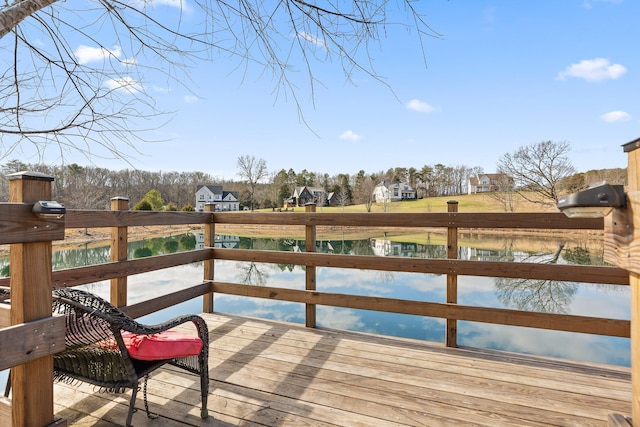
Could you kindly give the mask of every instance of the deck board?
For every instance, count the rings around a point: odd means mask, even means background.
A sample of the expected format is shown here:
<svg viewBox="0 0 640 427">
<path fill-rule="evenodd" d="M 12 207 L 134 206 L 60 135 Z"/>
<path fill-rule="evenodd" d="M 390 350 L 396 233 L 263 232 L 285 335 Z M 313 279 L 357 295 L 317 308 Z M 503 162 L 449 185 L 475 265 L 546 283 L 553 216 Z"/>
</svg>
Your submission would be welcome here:
<svg viewBox="0 0 640 427">
<path fill-rule="evenodd" d="M 197 378 L 172 367 L 163 368 L 149 380 L 150 410 L 160 414 L 160 419 L 149 421 L 142 410 L 133 416 L 136 426 L 380 426 L 608 426 L 607 417 L 614 412 L 629 417 L 631 410 L 630 372 L 628 368 L 570 361 L 488 350 L 465 348 L 446 348 L 441 344 L 326 329 L 308 329 L 298 325 L 223 314 L 204 314 L 210 329 L 210 371 L 209 420 L 199 419 L 199 387 Z M 57 384 L 55 390 L 56 413 L 74 426 L 120 426 L 126 417 L 129 394 L 117 395 L 96 392 L 92 386 Z M 143 408 L 142 393 L 138 393 L 138 407 Z"/>
</svg>

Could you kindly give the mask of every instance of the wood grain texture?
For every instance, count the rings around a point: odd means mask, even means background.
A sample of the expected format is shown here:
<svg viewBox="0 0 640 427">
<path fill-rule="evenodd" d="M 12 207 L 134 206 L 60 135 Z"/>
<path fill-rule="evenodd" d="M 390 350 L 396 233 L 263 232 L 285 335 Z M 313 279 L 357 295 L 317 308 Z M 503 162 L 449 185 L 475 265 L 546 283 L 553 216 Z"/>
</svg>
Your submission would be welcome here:
<svg viewBox="0 0 640 427">
<path fill-rule="evenodd" d="M 631 394 L 629 369 L 625 368 L 503 352 L 465 348 L 448 348 L 441 344 L 328 329 L 314 329 L 292 324 L 221 314 L 203 314 L 209 327 L 211 383 L 209 401 L 210 420 L 199 420 L 199 398 L 197 378 L 167 365 L 149 380 L 150 409 L 159 415 L 158 420 L 147 420 L 142 410 L 134 414 L 134 424 L 141 427 L 164 426 L 304 426 L 325 427 L 382 426 L 486 426 L 495 427 L 534 426 L 539 427 L 558 426 L 607 427 L 610 413 L 629 417 Z M 57 384 L 56 389 L 58 415 L 70 415 L 70 425 L 119 425 L 126 415 L 127 396 L 98 393 L 90 386 Z"/>
<path fill-rule="evenodd" d="M 65 236 L 65 220 L 54 218 L 41 218 L 32 213 L 33 203 L 0 203 L 0 244 L 5 244 L 35 242 L 41 242 L 57 240 L 63 240 Z"/>
<path fill-rule="evenodd" d="M 0 360 L 0 370 L 4 370 L 26 362 L 30 362 L 42 357 L 51 355 L 64 350 L 65 340 L 65 322 L 63 317 L 52 317 L 44 319 L 33 321 L 0 329 L 0 353 L 2 357 Z"/>
</svg>

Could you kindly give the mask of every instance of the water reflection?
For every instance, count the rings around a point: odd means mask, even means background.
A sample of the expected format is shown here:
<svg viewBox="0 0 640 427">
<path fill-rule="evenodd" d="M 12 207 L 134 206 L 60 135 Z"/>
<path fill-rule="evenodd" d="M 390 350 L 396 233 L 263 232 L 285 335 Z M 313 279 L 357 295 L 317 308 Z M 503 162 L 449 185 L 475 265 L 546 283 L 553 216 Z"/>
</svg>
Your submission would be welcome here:
<svg viewBox="0 0 640 427">
<path fill-rule="evenodd" d="M 499 299 L 506 307 L 515 308 L 519 310 L 567 314 L 570 304 L 578 288 L 577 284 L 573 282 L 559 281 L 540 279 L 496 278 L 495 282 L 496 292 Z M 541 264 L 557 264 L 565 244 L 559 244 L 554 254 L 531 254 L 523 262 L 535 262 Z"/>
<path fill-rule="evenodd" d="M 262 265 L 254 262 L 241 262 L 237 264 L 238 273 L 237 278 L 237 282 L 243 284 L 259 286 L 266 286 L 268 277 L 267 269 L 266 265 Z"/>
<path fill-rule="evenodd" d="M 459 304 L 625 319 L 629 319 L 629 289 L 622 286 L 584 284 L 558 281 L 460 276 L 458 282 Z M 460 321 L 458 332 L 459 344 L 463 345 L 569 358 L 629 366 L 629 339 L 624 339 Z M 441 302 L 446 301 L 446 279 L 444 275 L 328 268 L 317 268 L 317 291 L 424 301 Z M 510 238 L 485 241 L 479 238 L 471 245 L 459 245 L 459 259 L 512 262 L 580 264 L 603 265 L 602 248 L 577 243 L 565 244 L 552 239 L 535 248 L 523 247 Z M 444 341 L 444 320 L 426 317 L 318 306 L 317 317 L 319 326 L 360 331 L 440 342 Z M 404 243 L 382 238 L 344 239 L 317 239 L 315 251 L 324 253 L 431 258 L 446 258 L 445 244 L 433 244 L 429 234 L 423 242 Z M 219 261 L 215 264 L 215 278 L 221 281 L 295 289 L 305 289 L 305 266 Z M 129 278 L 129 305 L 138 302 L 195 285 L 202 280 L 202 262 L 161 271 L 135 275 Z M 304 304 L 227 295 L 215 295 L 215 306 L 217 311 L 304 324 Z M 205 247 L 202 234 L 189 234 L 149 239 L 129 243 L 129 258 L 172 253 Z M 55 270 L 100 263 L 110 262 L 110 247 L 106 243 L 100 246 L 85 245 L 72 249 L 59 250 L 53 253 L 53 265 Z M 257 238 L 216 235 L 215 247 L 286 251 L 305 251 L 305 241 L 296 239 Z M 183 313 L 198 313 L 202 311 L 201 300 L 196 299 L 148 317 L 144 320 L 153 323 Z M 87 285 L 91 291 L 109 298 L 109 281 Z M 0 274 L 9 275 L 7 258 L 0 258 Z"/>
</svg>

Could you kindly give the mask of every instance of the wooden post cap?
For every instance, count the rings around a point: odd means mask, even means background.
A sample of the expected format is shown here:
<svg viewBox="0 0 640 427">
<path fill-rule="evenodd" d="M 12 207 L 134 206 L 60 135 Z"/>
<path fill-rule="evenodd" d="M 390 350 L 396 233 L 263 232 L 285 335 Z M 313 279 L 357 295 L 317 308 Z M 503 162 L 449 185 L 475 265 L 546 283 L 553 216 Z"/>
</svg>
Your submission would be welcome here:
<svg viewBox="0 0 640 427">
<path fill-rule="evenodd" d="M 18 172 L 6 175 L 6 178 L 11 181 L 14 180 L 30 180 L 49 181 L 53 181 L 54 177 L 50 175 L 38 172 L 24 171 L 20 171 L 22 172 Z"/>
</svg>

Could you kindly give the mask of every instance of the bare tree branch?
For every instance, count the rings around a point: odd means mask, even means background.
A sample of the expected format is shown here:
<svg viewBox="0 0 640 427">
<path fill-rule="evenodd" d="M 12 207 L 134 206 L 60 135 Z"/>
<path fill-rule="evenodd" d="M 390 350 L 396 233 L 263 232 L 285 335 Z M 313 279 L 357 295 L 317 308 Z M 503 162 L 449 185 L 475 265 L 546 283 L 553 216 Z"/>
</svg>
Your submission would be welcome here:
<svg viewBox="0 0 640 427">
<path fill-rule="evenodd" d="M 298 109 L 300 120 L 305 122 L 298 96 L 297 65 L 305 69 L 311 97 L 320 82 L 313 73 L 316 65 L 337 59 L 347 81 L 357 72 L 364 73 L 385 84 L 374 68 L 370 43 L 378 41 L 388 26 L 399 25 L 414 29 L 421 46 L 423 37 L 441 37 L 426 22 L 417 2 L 405 0 L 399 2 L 362 0 L 316 4 L 301 0 L 284 0 L 273 2 L 258 0 L 194 0 L 168 6 L 152 1 L 99 0 L 95 2 L 63 2 L 52 0 L 16 0 L 0 6 L 0 49 L 11 53 L 11 59 L 0 67 L 0 160 L 30 144 L 41 154 L 54 144 L 61 158 L 71 150 L 79 150 L 90 159 L 101 156 L 128 159 L 131 153 L 139 153 L 140 143 L 148 140 L 145 132 L 156 128 L 155 122 L 167 112 L 160 111 L 148 87 L 148 79 L 159 74 L 171 82 L 190 90 L 188 67 L 202 60 L 211 60 L 221 54 L 231 56 L 246 72 L 251 64 L 274 76 L 274 97 L 291 97 Z M 404 7 L 405 20 L 390 22 L 390 13 L 397 17 L 395 6 Z M 163 14 L 160 8 L 177 6 L 177 13 Z M 92 53 L 92 62 L 83 58 L 83 52 Z M 193 16 L 200 17 L 200 22 L 194 23 Z M 187 8 L 191 11 L 188 17 L 183 13 Z"/>
</svg>

